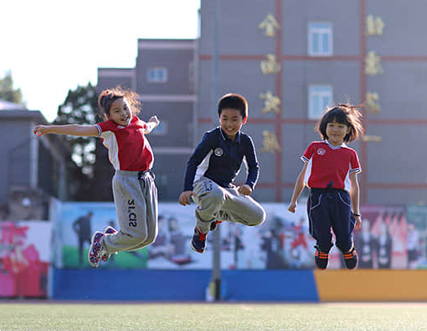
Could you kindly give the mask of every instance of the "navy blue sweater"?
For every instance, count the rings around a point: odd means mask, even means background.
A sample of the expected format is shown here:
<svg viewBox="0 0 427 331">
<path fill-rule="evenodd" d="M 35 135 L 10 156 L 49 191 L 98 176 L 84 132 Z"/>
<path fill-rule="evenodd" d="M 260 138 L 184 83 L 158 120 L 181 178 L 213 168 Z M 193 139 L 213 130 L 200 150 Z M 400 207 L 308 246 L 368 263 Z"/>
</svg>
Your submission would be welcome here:
<svg viewBox="0 0 427 331">
<path fill-rule="evenodd" d="M 253 189 L 258 179 L 259 173 L 259 165 L 256 157 L 254 145 L 252 139 L 246 134 L 242 132 L 238 132 L 235 140 L 231 141 L 222 131 L 220 126 L 210 131 L 206 132 L 187 163 L 184 186 L 184 191 L 192 191 L 194 182 L 202 176 L 209 178 L 222 187 L 233 187 L 232 182 L 239 172 L 244 156 L 246 160 L 248 171 L 246 183 Z"/>
</svg>

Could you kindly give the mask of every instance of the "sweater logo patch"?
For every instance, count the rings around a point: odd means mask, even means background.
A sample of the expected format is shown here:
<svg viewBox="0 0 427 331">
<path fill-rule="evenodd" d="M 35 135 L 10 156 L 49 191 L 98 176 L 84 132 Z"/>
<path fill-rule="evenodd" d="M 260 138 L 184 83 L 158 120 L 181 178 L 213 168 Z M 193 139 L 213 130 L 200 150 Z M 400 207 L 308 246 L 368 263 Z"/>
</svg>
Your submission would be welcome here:
<svg viewBox="0 0 427 331">
<path fill-rule="evenodd" d="M 317 154 L 320 155 L 324 155 L 326 152 L 326 150 L 322 148 L 318 148 L 320 149 L 317 149 Z"/>
<path fill-rule="evenodd" d="M 214 154 L 219 157 L 220 156 L 224 155 L 223 154 L 223 150 L 221 148 L 217 148 L 214 150 Z"/>
</svg>

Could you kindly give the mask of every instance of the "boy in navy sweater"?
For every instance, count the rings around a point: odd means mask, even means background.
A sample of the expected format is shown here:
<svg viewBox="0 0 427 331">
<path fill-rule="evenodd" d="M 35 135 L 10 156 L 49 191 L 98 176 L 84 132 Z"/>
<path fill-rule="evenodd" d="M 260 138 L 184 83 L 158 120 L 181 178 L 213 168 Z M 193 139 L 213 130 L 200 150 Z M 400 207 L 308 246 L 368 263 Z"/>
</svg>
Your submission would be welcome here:
<svg viewBox="0 0 427 331">
<path fill-rule="evenodd" d="M 208 232 L 215 229 L 218 223 L 224 221 L 239 223 L 250 226 L 260 225 L 265 219 L 265 210 L 250 195 L 253 191 L 259 175 L 259 166 L 256 156 L 253 141 L 248 135 L 240 131 L 248 116 L 248 107 L 246 99 L 242 96 L 237 94 L 226 94 L 218 102 L 218 112 L 220 126 L 205 133 L 202 140 L 198 145 L 187 164 L 184 187 L 179 199 L 181 205 L 189 205 L 191 197 L 198 205 L 195 212 L 196 218 L 196 224 L 191 244 L 192 249 L 197 252 L 204 253 L 206 246 L 206 237 Z M 236 187 L 232 183 L 239 171 L 244 157 L 247 165 L 247 179 L 243 185 Z"/>
</svg>

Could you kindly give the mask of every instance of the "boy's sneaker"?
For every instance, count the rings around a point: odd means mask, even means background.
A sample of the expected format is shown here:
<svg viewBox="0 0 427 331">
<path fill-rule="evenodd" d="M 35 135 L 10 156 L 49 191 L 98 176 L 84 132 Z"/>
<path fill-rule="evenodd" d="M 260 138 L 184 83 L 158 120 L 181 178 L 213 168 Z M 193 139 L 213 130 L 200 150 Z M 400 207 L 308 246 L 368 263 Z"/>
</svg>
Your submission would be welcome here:
<svg viewBox="0 0 427 331">
<path fill-rule="evenodd" d="M 118 232 L 117 230 L 110 226 L 107 226 L 103 231 L 104 234 L 114 234 Z M 107 253 L 105 253 L 101 256 L 101 260 L 104 262 L 107 262 L 109 259 L 111 254 Z"/>
<path fill-rule="evenodd" d="M 101 240 L 104 236 L 104 234 L 98 231 L 96 231 L 93 235 L 91 240 L 91 244 L 89 248 L 88 255 L 88 260 L 91 267 L 96 268 L 99 266 L 100 258 L 103 255 L 104 251 L 103 246 L 102 248 Z"/>
<path fill-rule="evenodd" d="M 191 248 L 195 251 L 199 253 L 203 253 L 205 251 L 206 243 L 206 238 L 207 234 L 202 233 L 197 227 L 195 227 L 193 237 L 191 243 Z"/>
<path fill-rule="evenodd" d="M 315 263 L 318 268 L 322 270 L 324 270 L 327 268 L 328 262 L 328 254 L 321 252 L 316 246 L 315 259 Z"/>
<path fill-rule="evenodd" d="M 351 251 L 347 253 L 343 254 L 345 263 L 347 268 L 349 269 L 353 269 L 356 268 L 358 261 L 358 255 L 354 247 L 353 247 Z"/>
</svg>

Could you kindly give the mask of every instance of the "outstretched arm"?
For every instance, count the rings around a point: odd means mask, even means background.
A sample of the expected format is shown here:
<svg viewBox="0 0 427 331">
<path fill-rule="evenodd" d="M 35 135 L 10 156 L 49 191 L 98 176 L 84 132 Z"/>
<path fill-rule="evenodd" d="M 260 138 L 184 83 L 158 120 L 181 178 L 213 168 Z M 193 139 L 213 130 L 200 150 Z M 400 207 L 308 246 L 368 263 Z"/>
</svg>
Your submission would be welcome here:
<svg viewBox="0 0 427 331">
<path fill-rule="evenodd" d="M 296 208 L 297 204 L 297 201 L 303 190 L 305 185 L 304 184 L 304 179 L 307 167 L 307 163 L 304 163 L 303 167 L 300 173 L 297 178 L 294 189 L 290 204 L 289 205 L 288 210 L 293 213 L 295 213 Z"/>
<path fill-rule="evenodd" d="M 97 137 L 99 133 L 98 128 L 94 125 L 86 125 L 71 124 L 67 125 L 39 125 L 34 128 L 33 132 L 39 137 L 45 134 L 59 134 L 63 135 L 82 136 Z"/>
</svg>

